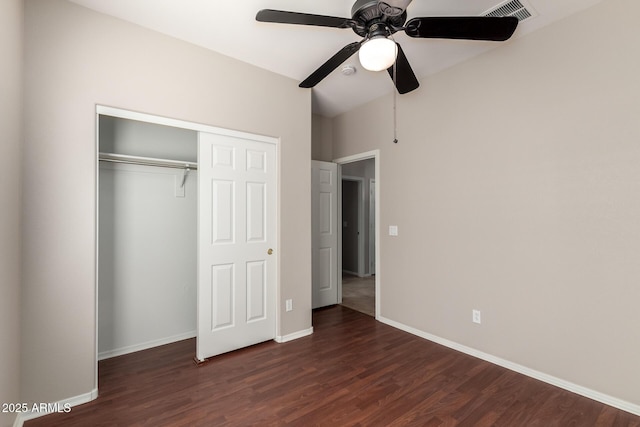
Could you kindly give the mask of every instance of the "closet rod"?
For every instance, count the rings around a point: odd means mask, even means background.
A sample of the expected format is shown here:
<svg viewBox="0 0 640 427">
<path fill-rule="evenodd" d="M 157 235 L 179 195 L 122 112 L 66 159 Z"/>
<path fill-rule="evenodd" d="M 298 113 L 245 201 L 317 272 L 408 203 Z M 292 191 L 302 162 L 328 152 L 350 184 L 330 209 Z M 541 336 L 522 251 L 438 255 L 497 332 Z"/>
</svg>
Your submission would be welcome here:
<svg viewBox="0 0 640 427">
<path fill-rule="evenodd" d="M 198 167 L 197 163 L 184 161 L 172 160 L 125 155 L 110 153 L 101 153 L 99 155 L 99 161 L 103 161 L 108 162 L 140 165 L 149 166 L 196 170 Z"/>
</svg>

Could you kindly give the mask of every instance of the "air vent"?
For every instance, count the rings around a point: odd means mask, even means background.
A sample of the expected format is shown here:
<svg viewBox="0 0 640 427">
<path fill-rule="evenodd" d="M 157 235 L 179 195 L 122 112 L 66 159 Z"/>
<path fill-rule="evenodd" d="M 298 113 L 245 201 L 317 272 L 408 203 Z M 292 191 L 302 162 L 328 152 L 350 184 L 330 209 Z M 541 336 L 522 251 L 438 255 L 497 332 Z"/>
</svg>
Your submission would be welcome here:
<svg viewBox="0 0 640 427">
<path fill-rule="evenodd" d="M 514 16 L 520 21 L 533 17 L 535 13 L 532 8 L 520 0 L 509 0 L 490 9 L 481 15 L 484 16 L 499 17 L 508 16 Z"/>
</svg>

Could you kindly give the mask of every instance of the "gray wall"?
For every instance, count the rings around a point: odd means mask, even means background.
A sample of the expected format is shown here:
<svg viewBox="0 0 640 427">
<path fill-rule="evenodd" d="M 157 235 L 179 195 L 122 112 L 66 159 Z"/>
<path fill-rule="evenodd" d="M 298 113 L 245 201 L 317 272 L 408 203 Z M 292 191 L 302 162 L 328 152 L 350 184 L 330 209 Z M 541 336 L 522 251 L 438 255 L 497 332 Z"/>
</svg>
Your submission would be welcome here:
<svg viewBox="0 0 640 427">
<path fill-rule="evenodd" d="M 22 92 L 23 6 L 21 0 L 3 0 L 0 4 L 0 113 L 0 294 L 0 403 L 19 402 L 20 340 L 20 275 L 21 255 L 20 232 L 21 182 L 22 108 Z M 14 414 L 0 413 L 0 427 L 13 425 Z"/>
<path fill-rule="evenodd" d="M 398 98 L 398 145 L 387 141 L 393 124 L 387 113 L 391 95 L 335 118 L 333 154 L 336 158 L 380 148 L 381 231 L 391 224 L 399 225 L 399 237 L 381 236 L 381 316 L 400 323 L 636 405 L 640 405 L 640 261 L 640 78 L 639 32 L 636 18 L 640 13 L 640 2 L 610 0 L 422 81 L 419 90 Z M 471 309 L 481 309 L 483 324 L 471 323 Z"/>
<path fill-rule="evenodd" d="M 24 249 L 21 399 L 38 402 L 51 402 L 91 392 L 95 387 L 96 358 L 95 289 L 96 179 L 95 108 L 99 104 L 247 132 L 279 137 L 279 186 L 280 206 L 279 263 L 280 313 L 278 335 L 284 335 L 311 328 L 311 258 L 310 203 L 299 205 L 298 200 L 309 200 L 310 189 L 311 129 L 311 91 L 298 88 L 297 82 L 186 43 L 89 10 L 62 0 L 26 0 L 25 127 L 23 196 L 24 200 Z M 284 299 L 293 299 L 295 310 L 285 313 Z"/>
<path fill-rule="evenodd" d="M 331 161 L 334 159 L 332 155 L 332 145 L 333 139 L 332 120 L 317 114 L 312 114 L 312 160 Z"/>
<path fill-rule="evenodd" d="M 184 129 L 132 120 L 128 120 L 102 115 L 100 119 L 99 131 L 100 135 L 100 151 L 103 152 L 137 156 L 186 161 L 197 162 L 197 132 L 192 130 Z"/>
</svg>

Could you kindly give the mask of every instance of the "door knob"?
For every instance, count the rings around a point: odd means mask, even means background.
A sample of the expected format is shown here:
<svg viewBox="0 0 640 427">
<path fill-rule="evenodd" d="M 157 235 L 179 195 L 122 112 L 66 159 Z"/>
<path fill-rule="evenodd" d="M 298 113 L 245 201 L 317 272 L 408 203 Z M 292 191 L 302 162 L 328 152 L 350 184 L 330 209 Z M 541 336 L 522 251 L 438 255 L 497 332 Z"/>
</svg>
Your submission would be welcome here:
<svg viewBox="0 0 640 427">
<path fill-rule="evenodd" d="M 269 248 L 267 252 L 269 254 L 267 255 L 272 255 L 273 251 L 273 249 Z"/>
</svg>

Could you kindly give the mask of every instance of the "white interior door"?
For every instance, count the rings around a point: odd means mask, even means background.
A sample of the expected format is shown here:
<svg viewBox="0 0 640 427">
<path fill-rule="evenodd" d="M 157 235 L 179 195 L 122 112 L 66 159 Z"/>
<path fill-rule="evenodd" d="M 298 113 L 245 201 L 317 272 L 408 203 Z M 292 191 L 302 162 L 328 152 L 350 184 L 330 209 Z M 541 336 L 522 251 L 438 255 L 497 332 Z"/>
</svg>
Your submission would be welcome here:
<svg viewBox="0 0 640 427">
<path fill-rule="evenodd" d="M 276 312 L 276 245 L 277 181 L 276 148 L 274 144 L 235 137 L 200 132 L 198 147 L 198 297 L 197 358 L 202 361 L 206 358 L 275 338 Z"/>
<path fill-rule="evenodd" d="M 338 303 L 338 246 L 337 199 L 338 187 L 337 164 L 328 162 L 312 161 L 312 290 L 312 307 L 316 308 Z"/>
</svg>

